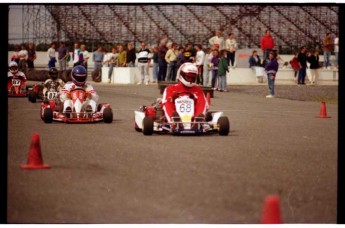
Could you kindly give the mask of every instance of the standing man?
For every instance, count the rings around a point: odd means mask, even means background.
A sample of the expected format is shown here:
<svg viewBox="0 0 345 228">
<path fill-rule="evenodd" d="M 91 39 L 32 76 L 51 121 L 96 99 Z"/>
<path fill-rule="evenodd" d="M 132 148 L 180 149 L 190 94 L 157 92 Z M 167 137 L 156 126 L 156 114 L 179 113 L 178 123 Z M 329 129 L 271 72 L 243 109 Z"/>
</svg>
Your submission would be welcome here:
<svg viewBox="0 0 345 228">
<path fill-rule="evenodd" d="M 334 40 L 334 45 L 335 61 L 335 67 L 338 68 L 338 64 L 339 48 L 339 39 L 337 35 L 336 38 Z"/>
<path fill-rule="evenodd" d="M 215 33 L 215 36 L 214 36 L 209 39 L 209 43 L 213 48 L 214 44 L 218 44 L 219 46 L 219 50 L 225 49 L 226 47 L 225 48 L 225 43 L 224 39 L 222 35 L 222 31 L 221 30 L 217 30 Z"/>
<path fill-rule="evenodd" d="M 26 49 L 25 44 L 22 44 L 21 47 L 21 49 L 18 54 L 19 58 L 19 62 L 18 67 L 19 71 L 22 71 L 25 75 L 27 66 L 28 51 Z"/>
<path fill-rule="evenodd" d="M 49 59 L 48 66 L 50 68 L 55 67 L 56 58 L 55 51 L 55 43 L 53 42 L 48 50 L 47 53 Z"/>
<path fill-rule="evenodd" d="M 149 57 L 150 51 L 146 46 L 148 45 L 144 42 L 142 42 L 141 45 L 141 47 L 138 53 L 138 65 L 139 71 L 141 75 L 141 81 L 138 83 L 139 85 L 144 83 L 145 81 L 145 85 L 148 85 L 149 81 L 149 69 L 150 59 Z"/>
<path fill-rule="evenodd" d="M 28 57 L 27 61 L 28 67 L 29 69 L 33 69 L 34 67 L 34 61 L 36 58 L 37 57 L 36 54 L 34 46 L 32 42 L 29 43 L 28 53 Z"/>
<path fill-rule="evenodd" d="M 196 44 L 195 46 L 197 53 L 196 51 L 196 56 L 195 63 L 193 63 L 197 66 L 198 72 L 197 84 L 202 85 L 203 85 L 203 73 L 205 53 L 202 49 L 202 45 L 200 44 Z"/>
<path fill-rule="evenodd" d="M 158 77 L 158 81 L 165 81 L 167 70 L 167 63 L 165 59 L 165 56 L 168 50 L 167 46 L 167 39 L 165 38 L 160 41 L 160 45 L 158 48 L 158 62 L 159 66 Z"/>
<path fill-rule="evenodd" d="M 124 49 L 124 45 L 123 44 L 119 44 L 118 47 L 118 54 L 119 52 L 116 64 L 119 67 L 125 67 L 126 65 L 127 53 Z"/>
<path fill-rule="evenodd" d="M 64 71 L 67 70 L 67 62 L 66 60 L 69 55 L 68 49 L 65 47 L 65 43 L 64 42 L 60 42 L 60 47 L 57 49 L 58 53 L 58 60 L 60 71 Z"/>
<path fill-rule="evenodd" d="M 171 47 L 167 52 L 165 56 L 165 59 L 167 63 L 167 70 L 166 81 L 176 81 L 177 67 L 177 57 L 178 55 L 177 44 L 172 42 Z"/>
<path fill-rule="evenodd" d="M 185 48 L 183 52 L 183 63 L 190 62 L 194 62 L 195 58 L 195 53 L 193 49 L 192 50 L 192 45 L 191 43 L 187 43 L 185 46 Z"/>
<path fill-rule="evenodd" d="M 80 48 L 79 49 L 79 44 L 78 42 L 74 42 L 74 50 L 72 54 L 73 56 L 72 55 L 73 61 L 73 65 L 74 67 L 78 65 L 82 65 L 83 63 L 83 54 Z"/>
<path fill-rule="evenodd" d="M 274 46 L 274 40 L 272 36 L 271 35 L 269 30 L 267 30 L 266 29 L 265 34 L 262 38 L 260 43 L 261 47 L 261 49 L 263 52 L 263 60 L 265 61 L 268 57 L 269 52 L 273 50 Z"/>
<path fill-rule="evenodd" d="M 332 36 L 331 33 L 327 33 L 326 36 L 323 41 L 324 62 L 323 63 L 324 69 L 329 69 L 328 67 L 330 64 L 330 57 L 332 50 L 334 44 L 332 40 Z"/>
<path fill-rule="evenodd" d="M 126 57 L 126 66 L 129 67 L 133 67 L 135 66 L 136 54 L 136 53 L 133 43 L 128 43 L 127 48 L 128 46 L 128 49 Z"/>
<path fill-rule="evenodd" d="M 88 60 L 90 56 L 88 51 L 86 50 L 86 46 L 83 44 L 80 46 L 83 57 L 83 62 L 82 64 L 85 68 L 87 71 L 88 61 Z"/>
<path fill-rule="evenodd" d="M 114 65 L 115 66 L 118 55 L 116 47 L 114 47 L 116 46 L 112 47 L 111 53 L 108 54 L 108 63 L 109 67 L 108 78 L 108 83 L 111 83 L 111 79 L 113 70 Z"/>
<path fill-rule="evenodd" d="M 102 66 L 102 62 L 104 57 L 104 54 L 102 50 L 102 46 L 98 46 L 97 50 L 93 53 L 94 69 L 93 74 L 92 72 L 93 78 L 93 80 L 100 76 Z"/>
<path fill-rule="evenodd" d="M 305 80 L 307 64 L 306 48 L 304 45 L 303 48 L 302 46 L 298 55 L 298 60 L 299 68 L 300 68 L 298 72 L 298 84 L 306 85 L 305 84 Z"/>
</svg>

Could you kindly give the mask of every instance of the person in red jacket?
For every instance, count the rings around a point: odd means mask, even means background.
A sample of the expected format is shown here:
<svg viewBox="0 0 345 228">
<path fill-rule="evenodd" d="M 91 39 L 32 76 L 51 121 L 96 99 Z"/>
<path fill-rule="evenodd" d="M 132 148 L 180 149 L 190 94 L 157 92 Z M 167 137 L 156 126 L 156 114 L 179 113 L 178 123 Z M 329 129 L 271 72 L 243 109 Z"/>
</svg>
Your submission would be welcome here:
<svg viewBox="0 0 345 228">
<path fill-rule="evenodd" d="M 263 58 L 265 61 L 268 57 L 268 53 L 274 48 L 274 40 L 272 36 L 270 35 L 270 31 L 266 29 L 265 34 L 262 38 L 260 43 L 262 51 L 263 51 Z"/>
<path fill-rule="evenodd" d="M 162 104 L 165 115 L 168 122 L 174 122 L 172 117 L 179 119 L 178 113 L 176 112 L 174 100 L 182 95 L 187 95 L 193 98 L 195 106 L 194 109 L 194 116 L 192 120 L 193 121 L 200 121 L 200 119 L 204 119 L 209 106 L 206 98 L 202 89 L 196 83 L 198 75 L 198 68 L 193 64 L 189 62 L 182 64 L 178 70 L 177 74 L 179 82 L 176 84 L 168 86 L 165 90 L 163 94 Z M 195 119 L 195 117 L 199 117 L 198 120 Z"/>
</svg>

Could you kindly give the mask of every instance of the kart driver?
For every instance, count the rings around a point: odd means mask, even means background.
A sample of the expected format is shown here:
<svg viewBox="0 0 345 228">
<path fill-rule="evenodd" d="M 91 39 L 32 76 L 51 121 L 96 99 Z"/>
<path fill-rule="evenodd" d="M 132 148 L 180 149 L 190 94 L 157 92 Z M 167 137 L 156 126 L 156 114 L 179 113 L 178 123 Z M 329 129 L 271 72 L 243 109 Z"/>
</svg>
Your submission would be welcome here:
<svg viewBox="0 0 345 228">
<path fill-rule="evenodd" d="M 11 61 L 9 65 L 8 79 L 7 88 L 9 90 L 11 89 L 12 83 L 12 79 L 20 79 L 21 81 L 21 85 L 22 89 L 23 87 L 25 88 L 26 77 L 24 73 L 18 70 L 18 65 L 15 61 Z"/>
<path fill-rule="evenodd" d="M 50 91 L 56 92 L 60 92 L 63 86 L 64 86 L 64 82 L 60 79 L 58 77 L 58 70 L 54 67 L 52 68 L 50 68 L 48 73 L 50 78 L 45 81 L 44 83 L 43 94 L 46 98 L 47 94 L 47 92 Z"/>
<path fill-rule="evenodd" d="M 86 94 L 86 99 L 84 103 L 83 104 L 83 109 L 87 112 L 96 112 L 96 105 L 99 97 L 91 84 L 86 83 L 87 76 L 87 72 L 84 66 L 78 65 L 73 68 L 71 74 L 72 82 L 67 82 L 62 89 L 60 95 L 60 99 L 63 104 L 63 113 L 68 114 L 73 111 L 72 110 L 73 106 L 70 94 L 70 91 L 76 88 L 81 88 L 85 90 Z"/>
<path fill-rule="evenodd" d="M 182 64 L 178 70 L 177 75 L 179 80 L 178 84 L 171 85 L 166 88 L 163 94 L 162 104 L 164 112 L 165 112 L 165 116 L 168 122 L 174 122 L 172 117 L 176 117 L 180 122 L 180 118 L 178 114 L 175 109 L 175 105 L 174 100 L 181 95 L 188 95 L 193 94 L 194 100 L 195 101 L 194 114 L 192 121 L 195 120 L 195 117 L 199 117 L 198 120 L 200 118 L 205 119 L 205 115 L 207 111 L 209 106 L 206 98 L 203 91 L 196 83 L 198 75 L 198 68 L 193 64 L 188 62 L 183 64 Z"/>
</svg>

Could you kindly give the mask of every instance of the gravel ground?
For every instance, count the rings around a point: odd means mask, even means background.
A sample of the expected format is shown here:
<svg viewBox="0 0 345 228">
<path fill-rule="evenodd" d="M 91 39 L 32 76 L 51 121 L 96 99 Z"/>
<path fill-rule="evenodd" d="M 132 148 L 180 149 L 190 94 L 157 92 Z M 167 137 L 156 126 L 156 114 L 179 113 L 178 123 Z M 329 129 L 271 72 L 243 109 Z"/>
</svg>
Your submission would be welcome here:
<svg viewBox="0 0 345 228">
<path fill-rule="evenodd" d="M 327 103 L 338 104 L 338 86 L 310 86 L 306 85 L 302 86 L 292 85 L 275 85 L 275 97 L 280 98 L 292 100 L 307 101 L 312 101 L 319 102 L 324 101 Z M 268 86 L 260 85 L 231 85 L 233 86 L 228 86 L 229 92 L 239 93 L 243 93 L 255 96 L 266 96 L 268 93 Z"/>
</svg>

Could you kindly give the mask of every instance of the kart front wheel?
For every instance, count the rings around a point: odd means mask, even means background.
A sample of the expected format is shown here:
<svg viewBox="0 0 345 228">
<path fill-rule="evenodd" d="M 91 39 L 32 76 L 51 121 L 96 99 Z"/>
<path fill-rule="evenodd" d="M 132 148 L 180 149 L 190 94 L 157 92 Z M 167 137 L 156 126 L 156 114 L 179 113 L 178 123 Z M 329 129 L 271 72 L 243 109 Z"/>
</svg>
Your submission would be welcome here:
<svg viewBox="0 0 345 228">
<path fill-rule="evenodd" d="M 103 112 L 103 119 L 105 123 L 112 123 L 113 119 L 113 113 L 111 108 L 105 108 Z"/>
<path fill-rule="evenodd" d="M 225 136 L 229 134 L 230 128 L 230 123 L 227 117 L 225 116 L 221 116 L 218 120 L 218 127 L 219 127 L 218 129 L 219 135 Z"/>
<path fill-rule="evenodd" d="M 43 119 L 45 123 L 52 123 L 53 121 L 53 112 L 51 108 L 46 108 L 45 110 L 44 108 Z"/>
<path fill-rule="evenodd" d="M 37 97 L 38 96 L 34 93 L 29 93 L 29 99 L 32 103 L 36 103 Z"/>
<path fill-rule="evenodd" d="M 153 133 L 153 119 L 150 117 L 146 116 L 145 118 L 144 116 L 142 127 L 142 131 L 144 135 L 152 135 Z"/>
</svg>

